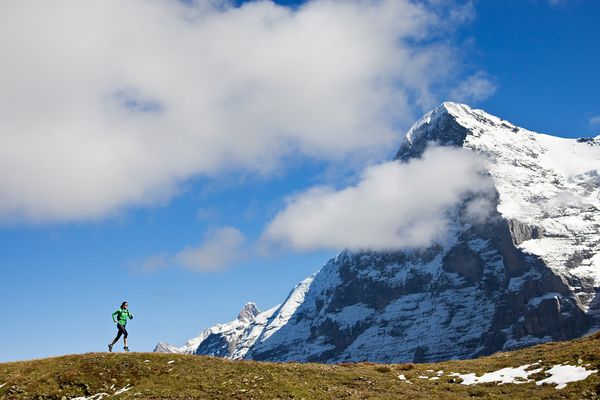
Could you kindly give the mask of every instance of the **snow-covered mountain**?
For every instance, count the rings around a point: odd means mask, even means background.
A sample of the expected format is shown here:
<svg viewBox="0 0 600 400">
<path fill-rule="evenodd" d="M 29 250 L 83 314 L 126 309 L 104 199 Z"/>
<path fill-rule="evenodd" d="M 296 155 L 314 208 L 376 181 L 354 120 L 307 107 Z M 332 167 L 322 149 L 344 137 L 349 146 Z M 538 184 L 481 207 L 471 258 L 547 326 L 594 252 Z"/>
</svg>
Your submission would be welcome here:
<svg viewBox="0 0 600 400">
<path fill-rule="evenodd" d="M 242 309 L 236 319 L 224 324 L 218 324 L 210 328 L 204 330 L 196 337 L 189 340 L 182 346 L 178 347 L 162 342 L 157 345 L 154 351 L 166 353 L 200 354 L 238 359 L 243 358 L 258 336 L 264 329 L 266 322 L 273 314 L 278 307 L 276 307 L 261 313 L 253 302 L 249 302 Z"/>
<path fill-rule="evenodd" d="M 158 343 L 154 350 L 155 352 L 210 355 L 234 359 L 240 359 L 245 357 L 249 349 L 255 344 L 256 340 L 260 337 L 264 340 L 270 336 L 287 323 L 289 319 L 294 313 L 296 309 L 304 300 L 304 296 L 314 277 L 314 274 L 304 280 L 293 289 L 288 297 L 283 303 L 263 312 L 258 309 L 254 303 L 250 302 L 243 307 L 236 319 L 224 324 L 219 324 L 203 330 L 198 336 L 189 340 L 182 346 L 178 347 L 162 342 Z"/>
<path fill-rule="evenodd" d="M 338 362 L 347 361 L 422 362 L 471 357 L 548 341 L 577 337 L 597 328 L 600 318 L 600 138 L 564 139 L 528 131 L 485 112 L 454 103 L 445 103 L 421 118 L 407 133 L 396 157 L 399 163 L 421 156 L 431 141 L 444 146 L 457 146 L 487 157 L 487 171 L 496 191 L 489 200 L 493 203 L 492 215 L 480 221 L 469 218 L 466 202 L 452 211 L 452 236 L 446 243 L 409 251 L 367 252 L 344 251 L 295 288 L 282 305 L 262 313 L 254 309 L 243 318 L 207 329 L 180 348 L 159 343 L 156 350 L 183 352 L 260 360 Z"/>
</svg>

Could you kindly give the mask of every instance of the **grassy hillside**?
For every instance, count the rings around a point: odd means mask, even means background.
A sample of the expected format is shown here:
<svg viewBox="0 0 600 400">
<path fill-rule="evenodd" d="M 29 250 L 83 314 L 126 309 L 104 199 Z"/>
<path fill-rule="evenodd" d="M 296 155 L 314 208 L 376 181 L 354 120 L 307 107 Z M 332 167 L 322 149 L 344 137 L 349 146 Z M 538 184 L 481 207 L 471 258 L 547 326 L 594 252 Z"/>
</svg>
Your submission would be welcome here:
<svg viewBox="0 0 600 400">
<path fill-rule="evenodd" d="M 468 386 L 461 384 L 462 378 L 448 375 L 452 372 L 481 374 L 507 367 L 516 367 L 541 361 L 536 367 L 548 367 L 567 362 L 571 365 L 600 370 L 600 333 L 580 340 L 545 344 L 516 352 L 500 353 L 480 359 L 429 364 L 410 364 L 384 365 L 364 363 L 341 365 L 333 365 L 234 361 L 198 356 L 145 353 L 96 353 L 0 364 L 0 399 L 69 399 L 80 397 L 96 400 L 103 399 L 397 399 L 405 398 L 448 399 L 466 398 L 565 399 L 600 398 L 600 373 L 592 374 L 583 381 L 574 382 L 559 390 L 553 385 L 546 384 L 539 386 L 534 382 L 501 385 L 490 383 Z M 548 376 L 543 371 L 528 377 L 538 381 Z M 401 373 L 410 383 L 399 379 Z"/>
</svg>

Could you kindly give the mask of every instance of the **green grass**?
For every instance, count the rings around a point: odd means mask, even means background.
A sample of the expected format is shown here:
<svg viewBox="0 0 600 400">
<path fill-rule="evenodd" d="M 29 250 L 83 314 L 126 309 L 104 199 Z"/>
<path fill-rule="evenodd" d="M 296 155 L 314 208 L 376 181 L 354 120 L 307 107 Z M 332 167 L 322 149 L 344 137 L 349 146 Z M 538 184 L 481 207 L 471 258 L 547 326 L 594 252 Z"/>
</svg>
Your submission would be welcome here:
<svg viewBox="0 0 600 400">
<path fill-rule="evenodd" d="M 484 373 L 507 367 L 515 367 L 542 360 L 542 365 L 550 367 L 567 361 L 574 365 L 580 360 L 585 364 L 591 364 L 588 369 L 600 369 L 600 333 L 589 337 L 573 341 L 550 343 L 518 351 L 498 354 L 473 360 L 453 361 L 430 364 L 396 364 L 390 365 L 363 363 L 336 365 L 234 361 L 201 356 L 146 353 L 96 353 L 0 364 L 0 397 L 4 399 L 68 399 L 79 396 L 89 396 L 103 392 L 114 394 L 115 390 L 130 385 L 130 390 L 117 396 L 104 397 L 122 399 L 409 399 L 447 399 L 470 398 L 515 399 L 573 399 L 600 398 L 600 376 L 593 374 L 584 381 L 571 383 L 561 391 L 550 385 L 537 386 L 533 383 L 500 385 L 488 384 L 468 386 L 459 384 L 459 380 L 445 375 L 435 381 L 419 379 L 419 375 L 434 376 L 426 370 L 466 373 Z M 413 384 L 400 382 L 398 374 L 404 374 Z"/>
</svg>

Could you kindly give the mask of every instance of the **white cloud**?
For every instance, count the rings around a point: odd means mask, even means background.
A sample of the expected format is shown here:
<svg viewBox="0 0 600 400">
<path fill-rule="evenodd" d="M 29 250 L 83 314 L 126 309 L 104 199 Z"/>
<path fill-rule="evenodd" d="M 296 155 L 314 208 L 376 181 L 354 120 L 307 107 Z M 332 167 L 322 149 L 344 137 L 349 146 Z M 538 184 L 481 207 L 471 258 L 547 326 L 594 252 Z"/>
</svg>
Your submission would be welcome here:
<svg viewBox="0 0 600 400">
<path fill-rule="evenodd" d="M 223 227 L 208 233 L 205 239 L 198 247 L 187 247 L 172 258 L 178 264 L 189 269 L 201 271 L 212 271 L 219 270 L 241 259 L 244 253 L 243 246 L 245 242 L 245 237 L 239 230 L 233 227 Z"/>
<path fill-rule="evenodd" d="M 404 0 L 360 1 L 315 1 L 294 10 L 265 1 L 250 2 L 238 9 L 224 1 L 108 0 L 85 2 L 72 0 L 42 1 L 0 1 L 0 220 L 67 221 L 101 218 L 129 206 L 158 204 L 175 195 L 183 181 L 199 175 L 211 176 L 229 169 L 265 173 L 273 170 L 290 154 L 329 160 L 360 154 L 375 154 L 394 140 L 394 128 L 411 122 L 413 106 L 429 107 L 437 98 L 431 87 L 443 86 L 447 77 L 455 73 L 461 62 L 448 63 L 453 53 L 444 36 L 448 28 L 468 18 L 469 9 L 454 10 L 449 20 L 427 8 L 427 3 Z"/>
<path fill-rule="evenodd" d="M 449 210 L 468 196 L 472 199 L 466 210 L 466 216 L 477 221 L 489 214 L 492 203 L 484 199 L 492 193 L 489 180 L 481 173 L 484 161 L 478 156 L 467 150 L 443 147 L 435 147 L 427 150 L 422 158 L 413 160 L 407 163 L 390 162 L 367 168 L 356 185 L 339 190 L 328 187 L 317 187 L 292 197 L 286 206 L 266 228 L 263 237 L 268 242 L 274 242 L 300 250 L 347 248 L 357 250 L 382 250 L 412 248 L 426 246 L 436 241 L 442 242 L 447 238 L 449 226 Z"/>
<path fill-rule="evenodd" d="M 244 234 L 235 227 L 226 226 L 216 229 L 210 230 L 206 233 L 202 242 L 197 246 L 189 246 L 175 254 L 161 253 L 138 260 L 131 263 L 133 270 L 144 272 L 150 272 L 170 267 L 171 266 L 177 266 L 196 271 L 208 272 L 221 270 L 244 258 L 246 254 L 245 244 L 246 240 Z"/>
<path fill-rule="evenodd" d="M 482 101 L 492 96 L 497 91 L 497 86 L 487 74 L 481 71 L 480 71 L 468 77 L 457 85 L 450 93 L 450 99 L 454 101 L 469 103 Z"/>
<path fill-rule="evenodd" d="M 592 116 L 589 120 L 589 124 L 591 127 L 600 126 L 600 115 L 596 116 Z"/>
</svg>

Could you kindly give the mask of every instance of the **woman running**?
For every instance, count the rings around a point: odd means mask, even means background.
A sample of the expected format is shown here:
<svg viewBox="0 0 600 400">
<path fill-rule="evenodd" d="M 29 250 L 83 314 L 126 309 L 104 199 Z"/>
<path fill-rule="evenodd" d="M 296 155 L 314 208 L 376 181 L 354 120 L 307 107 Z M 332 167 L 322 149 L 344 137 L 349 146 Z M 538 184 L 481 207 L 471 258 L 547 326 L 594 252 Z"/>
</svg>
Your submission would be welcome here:
<svg viewBox="0 0 600 400">
<path fill-rule="evenodd" d="M 127 343 L 127 339 L 128 335 L 126 328 L 128 318 L 133 320 L 133 315 L 128 309 L 128 302 L 123 302 L 118 310 L 112 314 L 113 322 L 117 323 L 117 327 L 118 331 L 117 335 L 111 344 L 108 345 L 109 352 L 112 352 L 113 346 L 120 338 L 122 334 L 124 338 L 124 351 L 128 352 L 129 350 Z"/>
</svg>

